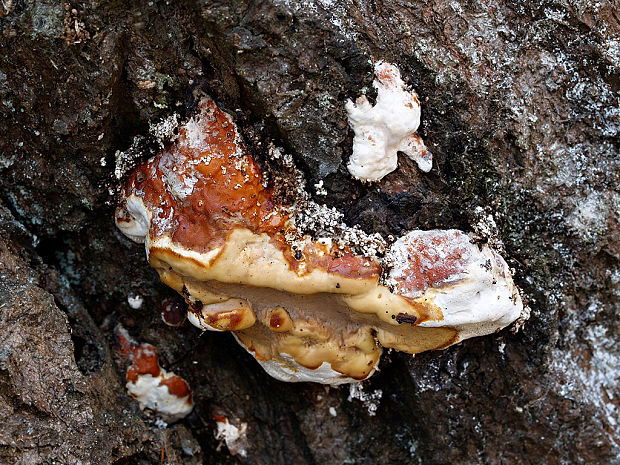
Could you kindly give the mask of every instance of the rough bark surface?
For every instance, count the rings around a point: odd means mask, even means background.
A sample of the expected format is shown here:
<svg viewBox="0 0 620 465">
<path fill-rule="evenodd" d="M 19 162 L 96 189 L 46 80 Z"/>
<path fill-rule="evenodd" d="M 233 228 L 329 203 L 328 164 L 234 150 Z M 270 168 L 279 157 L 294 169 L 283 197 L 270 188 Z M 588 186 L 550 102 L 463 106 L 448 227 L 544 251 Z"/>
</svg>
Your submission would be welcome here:
<svg viewBox="0 0 620 465">
<path fill-rule="evenodd" d="M 165 463 L 354 464 L 620 464 L 618 410 L 620 369 L 618 299 L 620 295 L 619 164 L 620 13 L 615 3 L 574 0 L 534 1 L 235 1 L 72 2 L 7 0 L 0 5 L 0 202 L 0 462 L 5 463 L 161 463 Z M 350 396 L 349 390 L 273 381 L 227 334 L 200 334 L 193 327 L 169 328 L 159 319 L 161 300 L 172 295 L 146 263 L 143 248 L 120 236 L 113 226 L 115 153 L 128 149 L 136 135 L 147 137 L 142 158 L 149 157 L 149 125 L 174 113 L 189 115 L 195 89 L 204 90 L 236 117 L 252 153 L 263 159 L 270 141 L 292 154 L 312 186 L 322 179 L 328 193 L 315 199 L 344 211 L 348 222 L 371 232 L 397 235 L 409 229 L 455 228 L 472 231 L 480 219 L 476 207 L 493 216 L 533 316 L 516 335 L 508 331 L 416 357 L 393 353 L 383 359 L 381 369 L 362 389 L 376 400 L 363 402 Z M 420 96 L 423 108 L 421 134 L 434 156 L 434 169 L 426 175 L 407 159 L 378 185 L 364 185 L 351 179 L 344 167 L 353 139 L 343 104 L 372 83 L 372 60 L 395 62 Z M 112 361 L 108 331 L 119 320 L 134 337 L 157 345 L 164 366 L 184 376 L 194 389 L 195 411 L 182 422 L 162 429 L 125 394 L 121 374 Z M 213 411 L 248 426 L 247 456 L 233 455 L 214 439 Z M 143 295 L 146 304 L 134 311 L 126 302 L 130 293 Z"/>
</svg>

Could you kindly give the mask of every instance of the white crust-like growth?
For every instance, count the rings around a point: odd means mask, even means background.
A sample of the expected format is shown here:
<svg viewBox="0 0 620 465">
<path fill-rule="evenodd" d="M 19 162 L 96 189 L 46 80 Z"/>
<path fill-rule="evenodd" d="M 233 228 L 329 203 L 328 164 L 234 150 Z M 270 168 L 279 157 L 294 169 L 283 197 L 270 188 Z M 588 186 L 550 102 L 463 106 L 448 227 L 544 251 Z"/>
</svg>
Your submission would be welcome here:
<svg viewBox="0 0 620 465">
<path fill-rule="evenodd" d="M 227 418 L 219 415 L 214 415 L 217 428 L 215 432 L 215 439 L 224 442 L 231 455 L 239 455 L 246 458 L 247 454 L 248 443 L 246 434 L 247 428 L 247 423 L 240 423 L 239 427 L 236 426 L 229 422 Z"/>
<path fill-rule="evenodd" d="M 353 177 L 366 181 L 377 181 L 397 168 L 397 152 L 404 152 L 408 157 L 416 162 L 422 171 L 429 172 L 432 166 L 432 157 L 421 139 L 415 132 L 419 127 L 421 110 L 417 94 L 413 90 L 409 91 L 401 78 L 399 71 L 394 65 L 379 61 L 375 66 L 375 79 L 373 84 L 377 91 L 376 103 L 373 107 L 364 95 L 356 99 L 355 104 L 349 99 L 345 105 L 351 127 L 354 131 L 353 152 L 346 167 Z"/>
<path fill-rule="evenodd" d="M 191 391 L 186 381 L 174 373 L 167 371 L 159 365 L 159 358 L 157 349 L 151 344 L 138 344 L 129 334 L 126 329 L 119 325 L 115 329 L 114 333 L 118 347 L 117 352 L 120 357 L 130 362 L 126 372 L 126 387 L 128 394 L 138 401 L 141 410 L 146 408 L 158 413 L 168 421 L 175 421 L 184 417 L 191 412 L 193 405 Z"/>
<path fill-rule="evenodd" d="M 263 369 L 272 377 L 285 382 L 312 382 L 331 385 L 349 384 L 358 380 L 345 376 L 338 372 L 333 370 L 328 362 L 323 362 L 318 368 L 314 369 L 304 367 L 296 363 L 292 357 L 285 353 L 281 353 L 278 359 L 265 361 L 257 360 Z"/>
<path fill-rule="evenodd" d="M 177 375 L 168 372 L 162 368 L 159 375 L 155 377 L 150 374 L 139 375 L 135 382 L 126 382 L 126 388 L 129 394 L 138 401 L 141 410 L 146 408 L 157 412 L 166 417 L 167 421 L 174 421 L 183 418 L 191 412 L 193 406 L 189 400 L 189 396 L 179 397 L 170 393 L 168 386 L 162 384 L 162 381 Z"/>
</svg>

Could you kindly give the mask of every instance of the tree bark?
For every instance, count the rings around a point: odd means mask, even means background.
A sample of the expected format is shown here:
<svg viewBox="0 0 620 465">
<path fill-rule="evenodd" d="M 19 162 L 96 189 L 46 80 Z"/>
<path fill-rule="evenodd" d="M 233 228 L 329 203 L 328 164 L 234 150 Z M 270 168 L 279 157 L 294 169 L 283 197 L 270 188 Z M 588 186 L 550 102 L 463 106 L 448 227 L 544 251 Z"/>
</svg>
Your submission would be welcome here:
<svg viewBox="0 0 620 465">
<path fill-rule="evenodd" d="M 620 293 L 619 111 L 620 32 L 618 7 L 611 2 L 555 1 L 278 1 L 78 2 L 4 0 L 0 8 L 0 164 L 0 459 L 4 463 L 94 463 L 387 464 L 620 464 L 618 412 L 620 366 L 618 300 Z M 415 356 L 391 352 L 362 390 L 375 400 L 360 401 L 345 387 L 282 383 L 272 379 L 226 334 L 200 334 L 194 327 L 169 328 L 160 319 L 161 301 L 173 294 L 147 265 L 143 248 L 120 236 L 113 224 L 116 152 L 128 150 L 137 135 L 143 138 L 136 162 L 153 154 L 149 125 L 174 113 L 190 116 L 196 90 L 205 91 L 236 118 L 250 152 L 265 163 L 269 142 L 285 149 L 304 172 L 315 200 L 336 207 L 365 231 L 397 236 L 410 229 L 453 228 L 473 231 L 481 211 L 494 218 L 531 316 L 522 330 L 473 339 L 447 349 Z M 394 62 L 422 102 L 421 135 L 435 158 L 428 175 L 403 156 L 398 169 L 378 184 L 365 185 L 350 178 L 345 166 L 353 141 L 343 103 L 371 89 L 374 61 Z M 120 320 L 138 340 L 157 345 L 163 365 L 186 378 L 194 391 L 195 411 L 179 423 L 161 429 L 125 392 L 122 374 L 111 356 L 109 329 Z M 214 438 L 213 412 L 223 412 L 232 422 L 247 423 L 247 456 L 234 455 Z M 129 293 L 142 295 L 146 303 L 137 311 L 126 303 Z M 311 187 L 324 182 L 325 197 Z"/>
</svg>

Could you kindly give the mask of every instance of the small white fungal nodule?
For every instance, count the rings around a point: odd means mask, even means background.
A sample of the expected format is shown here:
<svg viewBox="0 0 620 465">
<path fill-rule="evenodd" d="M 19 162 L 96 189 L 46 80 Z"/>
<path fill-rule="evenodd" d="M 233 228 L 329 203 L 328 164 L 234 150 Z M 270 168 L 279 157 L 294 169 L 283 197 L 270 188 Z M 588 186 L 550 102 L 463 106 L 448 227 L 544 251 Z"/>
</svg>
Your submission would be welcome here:
<svg viewBox="0 0 620 465">
<path fill-rule="evenodd" d="M 397 152 L 402 152 L 417 163 L 421 170 L 427 172 L 432 168 L 432 155 L 426 148 L 421 138 L 415 133 L 419 126 L 421 110 L 419 99 L 415 91 L 407 89 L 395 65 L 379 61 L 375 66 L 375 79 L 373 84 L 377 91 L 376 105 L 372 106 L 364 94 L 356 99 L 355 103 L 350 100 L 344 105 L 348 113 L 349 123 L 355 134 L 353 142 L 353 152 L 349 160 L 347 167 L 352 176 L 363 181 L 378 181 L 397 168 Z"/>
</svg>

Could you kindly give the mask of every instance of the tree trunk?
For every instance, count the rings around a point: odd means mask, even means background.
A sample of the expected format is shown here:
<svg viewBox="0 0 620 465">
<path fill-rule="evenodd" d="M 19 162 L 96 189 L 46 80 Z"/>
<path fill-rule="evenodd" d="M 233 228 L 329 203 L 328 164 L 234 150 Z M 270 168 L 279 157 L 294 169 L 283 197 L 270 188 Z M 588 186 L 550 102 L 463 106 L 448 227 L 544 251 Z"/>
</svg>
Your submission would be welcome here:
<svg viewBox="0 0 620 465">
<path fill-rule="evenodd" d="M 73 2 L 3 0 L 0 10 L 0 291 L 0 462 L 5 463 L 72 463 L 409 464 L 619 464 L 620 458 L 618 417 L 620 358 L 618 349 L 620 274 L 618 127 L 620 48 L 619 9 L 612 2 L 554 1 L 419 1 L 387 0 L 233 1 Z M 175 292 L 162 285 L 144 258 L 144 248 L 123 238 L 114 225 L 116 151 L 127 151 L 136 136 L 143 137 L 137 162 L 153 155 L 149 125 L 175 113 L 190 117 L 196 91 L 205 91 L 235 117 L 251 153 L 265 164 L 269 142 L 292 154 L 316 201 L 340 209 L 348 222 L 368 231 L 397 236 L 410 229 L 456 228 L 472 232 L 482 212 L 494 218 L 531 316 L 520 332 L 506 331 L 414 357 L 392 351 L 361 391 L 271 379 L 228 334 L 203 334 L 188 324 L 180 328 L 167 327 L 160 318 L 161 302 Z M 434 156 L 432 172 L 424 174 L 406 157 L 382 182 L 370 185 L 355 181 L 346 170 L 353 135 L 343 103 L 372 88 L 373 63 L 381 60 L 396 64 L 423 104 L 420 134 Z M 157 345 L 162 365 L 182 375 L 193 388 L 195 409 L 186 419 L 166 428 L 125 393 L 122 369 L 114 362 L 110 329 L 120 321 L 136 339 Z M 213 413 L 224 414 L 233 424 L 247 424 L 247 454 L 235 454 L 214 437 Z M 141 295 L 146 303 L 136 310 L 128 306 L 127 295 Z M 326 196 L 311 187 L 323 180 Z"/>
</svg>

